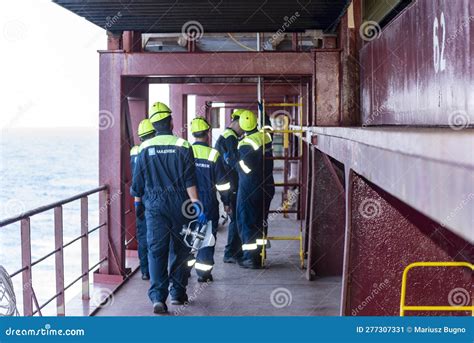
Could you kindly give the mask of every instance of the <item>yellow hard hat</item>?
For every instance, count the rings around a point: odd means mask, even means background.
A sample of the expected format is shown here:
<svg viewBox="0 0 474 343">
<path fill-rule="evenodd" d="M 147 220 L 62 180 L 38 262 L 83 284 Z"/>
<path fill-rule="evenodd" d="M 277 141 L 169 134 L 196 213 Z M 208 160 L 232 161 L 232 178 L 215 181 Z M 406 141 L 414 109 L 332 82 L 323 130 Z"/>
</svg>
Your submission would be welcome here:
<svg viewBox="0 0 474 343">
<path fill-rule="evenodd" d="M 246 111 L 243 109 L 235 109 L 231 115 L 231 119 L 233 120 L 238 119 L 243 111 Z"/>
<path fill-rule="evenodd" d="M 239 124 L 242 130 L 246 131 L 250 131 L 254 130 L 257 126 L 257 118 L 253 111 L 247 110 L 243 110 L 240 114 L 239 120 Z"/>
<path fill-rule="evenodd" d="M 205 131 L 209 130 L 211 127 L 207 121 L 204 117 L 197 117 L 193 119 L 191 123 L 191 132 L 194 133 L 198 132 Z"/>
<path fill-rule="evenodd" d="M 171 109 L 165 104 L 161 102 L 155 102 L 150 108 L 148 117 L 151 123 L 157 122 L 161 120 L 170 116 L 171 114 Z"/>
<path fill-rule="evenodd" d="M 144 119 L 139 123 L 138 130 L 138 135 L 139 137 L 143 137 L 153 133 L 155 132 L 155 130 L 149 119 Z"/>
</svg>

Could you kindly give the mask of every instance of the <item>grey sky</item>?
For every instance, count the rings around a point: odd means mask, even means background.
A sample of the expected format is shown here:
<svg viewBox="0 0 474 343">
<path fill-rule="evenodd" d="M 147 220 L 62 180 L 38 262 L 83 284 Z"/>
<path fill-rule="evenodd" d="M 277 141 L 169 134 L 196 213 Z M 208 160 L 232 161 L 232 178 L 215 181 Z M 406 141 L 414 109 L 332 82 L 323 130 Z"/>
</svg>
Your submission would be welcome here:
<svg viewBox="0 0 474 343">
<path fill-rule="evenodd" d="M 0 75 L 0 96 L 2 105 L 0 111 L 0 128 L 23 127 L 97 127 L 98 115 L 98 50 L 106 48 L 106 35 L 104 30 L 71 13 L 48 0 L 19 0 L 17 1 L 1 1 L 0 6 L 0 48 L 1 52 Z"/>
</svg>

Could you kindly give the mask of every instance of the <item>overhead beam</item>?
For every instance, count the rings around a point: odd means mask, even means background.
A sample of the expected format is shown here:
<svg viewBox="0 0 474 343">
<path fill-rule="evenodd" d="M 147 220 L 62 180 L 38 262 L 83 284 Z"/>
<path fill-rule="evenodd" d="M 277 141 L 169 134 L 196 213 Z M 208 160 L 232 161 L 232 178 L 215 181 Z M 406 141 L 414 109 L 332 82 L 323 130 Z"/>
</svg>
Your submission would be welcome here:
<svg viewBox="0 0 474 343">
<path fill-rule="evenodd" d="M 101 59 L 112 64 L 120 64 L 124 67 L 121 72 L 121 76 L 187 76 L 191 77 L 198 76 L 281 76 L 289 75 L 300 76 L 312 76 L 314 60 L 310 52 L 271 52 L 267 53 L 257 52 L 233 52 L 216 54 L 212 53 L 130 53 L 101 51 Z"/>
</svg>

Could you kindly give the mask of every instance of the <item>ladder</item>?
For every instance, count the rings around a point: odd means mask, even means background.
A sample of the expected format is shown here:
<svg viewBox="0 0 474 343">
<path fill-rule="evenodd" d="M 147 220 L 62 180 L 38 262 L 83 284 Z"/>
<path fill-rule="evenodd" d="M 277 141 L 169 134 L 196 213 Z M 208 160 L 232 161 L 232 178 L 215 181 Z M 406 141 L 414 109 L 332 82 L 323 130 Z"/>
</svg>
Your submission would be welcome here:
<svg viewBox="0 0 474 343">
<path fill-rule="evenodd" d="M 303 220 L 301 199 L 301 195 L 303 175 L 302 165 L 303 153 L 303 129 L 302 125 L 303 114 L 302 108 L 303 100 L 300 95 L 296 103 L 266 103 L 262 100 L 263 108 L 262 113 L 266 113 L 265 108 L 292 108 L 291 114 L 288 110 L 279 110 L 272 113 L 283 117 L 283 123 L 282 128 L 275 128 L 277 129 L 263 127 L 262 130 L 264 134 L 268 133 L 274 136 L 282 136 L 283 153 L 280 157 L 273 154 L 270 158 L 265 155 L 265 149 L 263 149 L 264 159 L 266 160 L 271 159 L 275 161 L 282 160 L 284 164 L 283 171 L 283 182 L 275 182 L 274 187 L 283 187 L 281 206 L 276 209 L 270 208 L 266 220 L 266 229 L 263 230 L 261 261 L 263 267 L 265 265 L 266 255 L 266 243 L 269 241 L 280 241 L 284 240 L 293 241 L 299 241 L 299 252 L 300 268 L 304 268 L 303 227 Z M 289 214 L 296 214 L 298 223 L 296 230 L 296 235 L 292 236 L 272 235 L 269 234 L 269 223 L 271 219 L 280 214 L 289 219 Z M 297 164 L 298 170 L 295 181 L 289 179 L 289 173 L 292 164 Z M 290 195 L 290 188 L 296 189 L 296 199 Z M 292 144 L 299 134 L 298 145 Z M 263 196 L 263 210 L 266 210 L 265 198 Z M 298 127 L 292 126 L 298 117 Z M 296 204 L 296 209 L 292 209 L 292 204 Z M 265 162 L 263 172 L 265 177 Z"/>
</svg>

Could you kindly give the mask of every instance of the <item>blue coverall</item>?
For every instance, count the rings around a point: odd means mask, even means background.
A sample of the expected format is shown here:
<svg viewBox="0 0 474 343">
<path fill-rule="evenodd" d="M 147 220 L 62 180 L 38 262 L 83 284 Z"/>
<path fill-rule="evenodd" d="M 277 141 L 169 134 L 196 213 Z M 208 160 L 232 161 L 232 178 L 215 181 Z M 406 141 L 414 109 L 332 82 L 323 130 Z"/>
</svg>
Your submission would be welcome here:
<svg viewBox="0 0 474 343">
<path fill-rule="evenodd" d="M 208 144 L 201 142 L 195 142 L 192 147 L 194 155 L 197 184 L 199 198 L 202 203 L 207 220 L 212 221 L 212 226 L 214 238 L 216 237 L 219 215 L 219 203 L 217 197 L 216 190 L 219 191 L 224 203 L 228 202 L 230 188 L 231 186 L 223 160 L 218 151 L 208 146 Z M 198 276 L 205 278 L 210 277 L 214 262 L 214 253 L 215 247 L 200 248 L 196 257 L 195 268 Z"/>
<path fill-rule="evenodd" d="M 186 287 L 188 282 L 189 270 L 187 263 L 190 251 L 183 241 L 181 234 L 182 226 L 189 222 L 189 217 L 186 209 L 190 202 L 186 189 L 196 185 L 194 159 L 191 146 L 186 140 L 172 135 L 171 130 L 162 132 L 157 132 L 155 137 L 141 144 L 134 172 L 131 190 L 132 196 L 141 197 L 146 209 L 145 215 L 148 228 L 147 234 L 150 281 L 149 297 L 152 303 L 165 302 L 170 291 L 172 299 L 186 300 Z M 168 289 L 170 281 L 172 284 L 169 292 Z M 168 273 L 168 258 L 170 262 Z"/>
<path fill-rule="evenodd" d="M 227 171 L 231 184 L 231 189 L 229 199 L 227 205 L 223 199 L 224 206 L 230 206 L 232 212 L 230 216 L 230 220 L 228 228 L 228 232 L 227 243 L 225 247 L 224 260 L 231 258 L 240 259 L 242 256 L 242 243 L 239 234 L 239 219 L 237 216 L 237 204 L 238 176 L 237 166 L 238 160 L 238 152 L 237 148 L 238 144 L 238 137 L 236 132 L 230 128 L 226 128 L 215 144 L 215 149 L 217 149 L 221 155 L 225 157 L 225 162 L 227 167 Z"/>
<path fill-rule="evenodd" d="M 146 222 L 145 215 L 145 208 L 142 201 L 135 207 L 136 227 L 136 235 L 138 246 L 138 254 L 140 266 L 140 270 L 142 274 L 149 276 L 148 264 L 148 260 L 147 253 L 148 253 L 146 236 L 147 232 Z M 139 146 L 135 144 L 132 148 L 130 152 L 130 163 L 132 178 L 135 166 L 139 151 Z"/>
<path fill-rule="evenodd" d="M 273 168 L 273 160 L 268 157 L 272 157 L 272 142 L 271 135 L 260 131 L 255 130 L 249 133 L 238 143 L 239 161 L 239 184 L 237 200 L 237 214 L 239 218 L 240 235 L 242 240 L 243 260 L 249 260 L 255 265 L 259 265 L 260 261 L 259 257 L 262 249 L 262 245 L 266 243 L 262 239 L 264 231 L 264 220 L 268 215 L 268 208 L 274 193 Z"/>
</svg>

